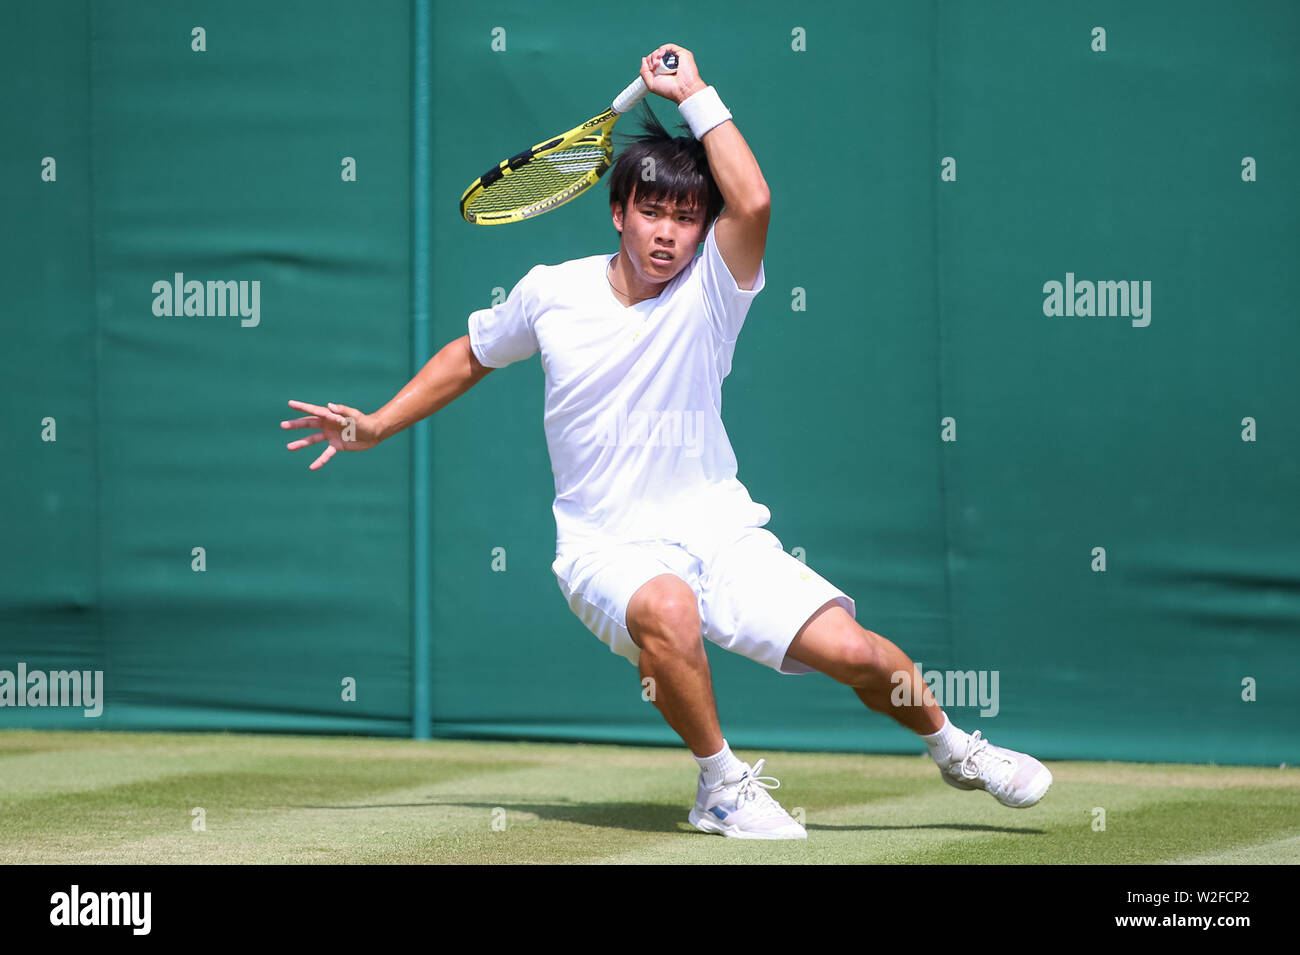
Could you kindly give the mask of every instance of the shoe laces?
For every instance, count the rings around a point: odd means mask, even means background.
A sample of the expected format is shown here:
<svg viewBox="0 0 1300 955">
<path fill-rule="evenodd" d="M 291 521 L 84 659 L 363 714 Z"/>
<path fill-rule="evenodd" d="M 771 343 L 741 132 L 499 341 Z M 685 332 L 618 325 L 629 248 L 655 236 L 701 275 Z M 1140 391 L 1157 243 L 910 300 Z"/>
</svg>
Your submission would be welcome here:
<svg viewBox="0 0 1300 955">
<path fill-rule="evenodd" d="M 1015 760 L 1000 753 L 982 736 L 981 731 L 977 730 L 971 735 L 966 753 L 960 765 L 961 776 L 972 780 L 986 771 L 991 778 L 1005 778 L 1014 772 L 1016 765 Z"/>
<path fill-rule="evenodd" d="M 780 788 L 780 781 L 774 777 L 760 775 L 765 763 L 765 759 L 760 759 L 754 765 L 736 785 L 736 806 L 740 807 L 747 802 L 751 802 L 768 812 L 774 811 L 784 814 L 779 804 L 765 791 Z"/>
</svg>

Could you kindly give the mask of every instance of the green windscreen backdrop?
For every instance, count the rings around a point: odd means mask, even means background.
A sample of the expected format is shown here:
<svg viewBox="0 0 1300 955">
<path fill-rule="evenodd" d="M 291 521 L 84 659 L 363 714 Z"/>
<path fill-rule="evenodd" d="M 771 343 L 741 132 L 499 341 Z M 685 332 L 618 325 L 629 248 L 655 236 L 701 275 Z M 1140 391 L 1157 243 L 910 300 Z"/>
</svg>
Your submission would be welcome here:
<svg viewBox="0 0 1300 955">
<path fill-rule="evenodd" d="M 1300 188 L 1286 163 L 1300 152 L 1300 8 L 1289 2 L 890 2 L 854 4 L 667 2 L 654 7 L 567 3 L 329 2 L 11 2 L 0 38 L 0 275 L 4 341 L 0 441 L 0 727 L 228 730 L 675 743 L 630 664 L 609 652 L 570 611 L 554 577 L 553 483 L 542 427 L 543 370 L 538 357 L 496 372 L 419 428 L 310 472 L 319 447 L 288 453 L 288 398 L 377 410 L 443 345 L 465 334 L 468 313 L 498 303 L 532 266 L 617 250 L 604 184 L 556 211 L 516 226 L 471 227 L 457 213 L 462 189 L 493 163 L 604 109 L 654 47 L 674 41 L 691 50 L 755 153 L 774 197 L 762 292 L 751 307 L 724 390 L 724 417 L 744 482 L 785 548 L 855 598 L 860 624 L 899 643 L 937 683 L 955 723 L 1041 757 L 1275 764 L 1300 758 L 1300 233 Z M 724 733 L 735 746 L 909 753 L 917 739 L 822 675 L 786 677 L 709 646 Z M 676 107 L 652 95 L 655 114 L 675 123 Z"/>
</svg>

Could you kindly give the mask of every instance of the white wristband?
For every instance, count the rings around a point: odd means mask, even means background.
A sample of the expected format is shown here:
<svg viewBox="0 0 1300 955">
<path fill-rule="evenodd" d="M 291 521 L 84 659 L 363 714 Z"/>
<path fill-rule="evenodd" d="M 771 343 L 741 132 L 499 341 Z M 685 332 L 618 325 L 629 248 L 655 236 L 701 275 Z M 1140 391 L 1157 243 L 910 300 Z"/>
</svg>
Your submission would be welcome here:
<svg viewBox="0 0 1300 955">
<path fill-rule="evenodd" d="M 732 115 L 721 101 L 714 87 L 709 86 L 688 97 L 679 104 L 679 110 L 689 125 L 693 134 L 697 140 L 702 138 L 708 131 L 728 120 L 732 119 Z"/>
</svg>

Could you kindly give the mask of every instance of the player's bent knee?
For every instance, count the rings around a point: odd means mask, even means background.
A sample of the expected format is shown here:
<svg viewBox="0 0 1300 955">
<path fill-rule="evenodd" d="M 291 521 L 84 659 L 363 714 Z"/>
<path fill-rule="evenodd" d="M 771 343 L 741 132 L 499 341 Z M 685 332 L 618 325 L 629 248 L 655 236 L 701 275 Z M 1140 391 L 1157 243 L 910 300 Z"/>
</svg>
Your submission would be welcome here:
<svg viewBox="0 0 1300 955">
<path fill-rule="evenodd" d="M 627 628 L 634 641 L 643 649 L 674 651 L 691 650 L 701 645 L 700 626 L 695 594 L 685 582 L 674 575 L 666 574 L 655 578 L 641 587 L 634 595 L 627 608 Z"/>
<path fill-rule="evenodd" d="M 839 672 L 832 675 L 839 681 L 855 687 L 873 686 L 888 678 L 888 674 L 882 674 L 884 656 L 879 645 L 879 638 L 872 632 L 857 627 L 858 632 L 848 632 L 841 638 L 837 655 L 837 668 Z"/>
</svg>

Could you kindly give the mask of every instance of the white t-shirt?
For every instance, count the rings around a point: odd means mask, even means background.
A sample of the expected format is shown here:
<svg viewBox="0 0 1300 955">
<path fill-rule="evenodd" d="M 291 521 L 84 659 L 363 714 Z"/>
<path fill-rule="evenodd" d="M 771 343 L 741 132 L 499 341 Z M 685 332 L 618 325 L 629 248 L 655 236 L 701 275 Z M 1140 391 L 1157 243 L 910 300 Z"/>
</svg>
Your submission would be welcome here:
<svg viewBox="0 0 1300 955">
<path fill-rule="evenodd" d="M 712 531 L 767 524 L 771 512 L 753 501 L 737 477 L 737 462 L 721 419 L 721 384 L 730 371 L 734 348 L 751 302 L 765 284 L 762 266 L 752 290 L 740 290 L 719 252 L 711 226 L 699 255 L 654 298 L 625 308 L 609 287 L 605 271 L 614 254 L 597 255 L 530 270 L 501 305 L 470 313 L 467 329 L 474 354 L 485 367 L 499 368 L 541 352 L 545 381 L 544 425 L 554 478 L 557 554 L 641 540 L 704 541 Z"/>
</svg>

